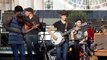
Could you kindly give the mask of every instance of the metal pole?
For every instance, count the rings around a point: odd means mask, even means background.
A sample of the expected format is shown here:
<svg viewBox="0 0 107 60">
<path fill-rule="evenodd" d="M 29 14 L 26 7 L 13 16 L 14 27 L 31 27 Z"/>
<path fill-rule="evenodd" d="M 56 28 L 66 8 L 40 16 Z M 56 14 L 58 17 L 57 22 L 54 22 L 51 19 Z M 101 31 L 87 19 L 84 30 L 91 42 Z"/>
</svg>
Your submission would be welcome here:
<svg viewBox="0 0 107 60">
<path fill-rule="evenodd" d="M 0 28 L 0 48 L 1 46 L 1 26 Z"/>
<path fill-rule="evenodd" d="M 1 46 L 1 26 L 0 28 L 0 48 Z"/>
<path fill-rule="evenodd" d="M 2 11 L 0 11 L 1 16 L 0 14 L 1 18 L 1 20 L 0 25 L 1 23 L 0 30 L 0 48 L 1 46 L 1 39 L 2 41 L 1 37 L 1 33 L 2 29 L 1 31 L 2 27 Z"/>
</svg>

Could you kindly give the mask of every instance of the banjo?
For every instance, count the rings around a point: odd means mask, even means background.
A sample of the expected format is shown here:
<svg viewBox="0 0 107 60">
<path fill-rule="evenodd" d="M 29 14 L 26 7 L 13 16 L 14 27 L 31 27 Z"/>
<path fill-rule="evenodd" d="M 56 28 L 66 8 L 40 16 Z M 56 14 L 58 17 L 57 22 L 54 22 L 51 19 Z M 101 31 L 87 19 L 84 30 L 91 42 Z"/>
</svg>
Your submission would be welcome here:
<svg viewBox="0 0 107 60">
<path fill-rule="evenodd" d="M 53 35 L 54 35 L 58 38 L 56 40 L 51 37 L 51 40 L 52 44 L 56 45 L 60 45 L 63 44 L 64 40 L 65 42 L 64 36 L 68 34 L 73 30 L 71 29 L 69 30 L 64 33 L 63 33 L 59 31 L 54 32 Z M 88 24 L 86 22 L 81 25 L 82 26 L 84 26 Z"/>
<path fill-rule="evenodd" d="M 60 45 L 65 41 L 64 36 L 71 32 L 71 29 L 69 30 L 64 33 L 63 33 L 59 31 L 54 32 L 53 35 L 54 35 L 58 38 L 56 40 L 52 38 L 51 39 L 52 44 L 57 45 L 59 45 L 60 43 Z"/>
</svg>

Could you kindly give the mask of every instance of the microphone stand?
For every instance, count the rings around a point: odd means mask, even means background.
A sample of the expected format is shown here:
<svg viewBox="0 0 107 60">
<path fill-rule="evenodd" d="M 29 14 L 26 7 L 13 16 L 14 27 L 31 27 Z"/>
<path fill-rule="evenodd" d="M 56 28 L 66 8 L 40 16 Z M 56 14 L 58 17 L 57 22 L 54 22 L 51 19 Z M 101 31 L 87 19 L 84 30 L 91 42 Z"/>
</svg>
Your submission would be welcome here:
<svg viewBox="0 0 107 60">
<path fill-rule="evenodd" d="M 44 59 L 47 60 L 48 60 L 47 52 L 47 48 L 46 44 L 44 40 L 46 35 L 45 32 L 46 32 L 45 29 L 46 31 L 45 27 L 46 29 L 46 25 L 45 22 L 44 24 L 42 20 L 41 24 L 42 22 L 42 27 L 41 32 L 44 32 L 41 34 L 39 34 L 43 36 L 41 40 L 42 41 L 40 45 L 41 52 L 43 50 L 45 51 L 43 51 L 44 55 Z M 43 48 L 44 49 L 42 49 L 42 48 Z"/>
</svg>

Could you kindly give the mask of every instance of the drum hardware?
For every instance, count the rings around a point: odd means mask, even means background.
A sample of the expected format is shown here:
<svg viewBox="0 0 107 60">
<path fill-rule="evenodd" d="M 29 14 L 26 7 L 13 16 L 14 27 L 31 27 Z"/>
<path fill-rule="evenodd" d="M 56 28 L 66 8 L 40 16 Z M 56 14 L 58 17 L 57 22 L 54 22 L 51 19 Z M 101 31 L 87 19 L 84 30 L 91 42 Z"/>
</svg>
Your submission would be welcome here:
<svg viewBox="0 0 107 60">
<path fill-rule="evenodd" d="M 40 51 L 42 51 L 44 52 L 43 57 L 44 55 L 44 60 L 49 60 L 48 57 L 47 53 L 47 49 L 46 46 L 47 48 L 45 41 L 44 40 L 45 36 L 45 32 L 46 24 L 42 22 L 41 25 L 42 23 L 42 27 L 41 31 L 43 32 L 43 36 L 41 40 L 41 43 L 39 40 L 40 44 Z M 43 50 L 44 50 L 45 51 L 43 51 Z"/>
</svg>

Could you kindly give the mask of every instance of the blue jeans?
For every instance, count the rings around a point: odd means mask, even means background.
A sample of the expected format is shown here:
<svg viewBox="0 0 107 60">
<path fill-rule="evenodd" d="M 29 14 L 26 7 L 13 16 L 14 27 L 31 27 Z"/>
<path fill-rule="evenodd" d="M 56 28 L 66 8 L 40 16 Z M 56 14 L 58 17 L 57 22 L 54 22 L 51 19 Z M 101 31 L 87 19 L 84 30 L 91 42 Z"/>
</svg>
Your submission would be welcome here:
<svg viewBox="0 0 107 60">
<path fill-rule="evenodd" d="M 60 46 L 56 46 L 56 60 L 67 60 L 67 56 L 68 46 L 68 42 L 67 41 L 65 42 L 61 45 Z M 61 53 L 62 53 L 62 54 L 61 55 Z"/>
<path fill-rule="evenodd" d="M 10 44 L 13 54 L 13 58 L 14 56 L 13 60 L 18 60 L 18 50 L 20 52 L 20 56 L 21 58 L 19 59 L 24 60 L 25 60 L 25 49 L 24 44 Z"/>
<path fill-rule="evenodd" d="M 25 38 L 27 46 L 28 58 L 28 60 L 32 60 L 33 56 L 32 58 L 32 49 L 36 54 L 37 55 L 36 58 L 38 55 L 38 58 L 40 54 L 38 41 L 38 35 L 37 34 L 33 35 L 27 35 L 29 34 L 25 35 Z"/>
</svg>

